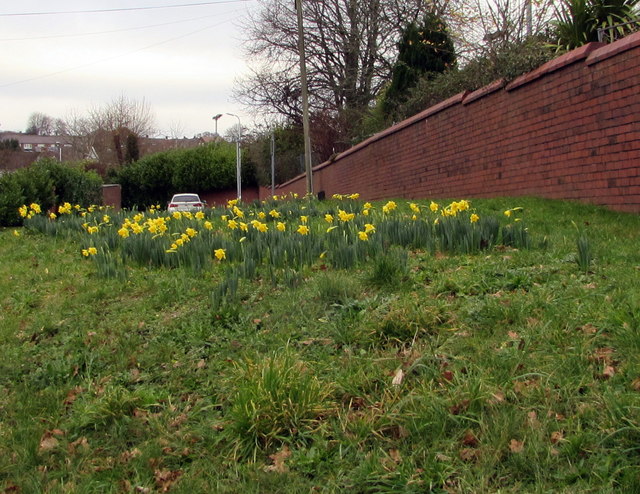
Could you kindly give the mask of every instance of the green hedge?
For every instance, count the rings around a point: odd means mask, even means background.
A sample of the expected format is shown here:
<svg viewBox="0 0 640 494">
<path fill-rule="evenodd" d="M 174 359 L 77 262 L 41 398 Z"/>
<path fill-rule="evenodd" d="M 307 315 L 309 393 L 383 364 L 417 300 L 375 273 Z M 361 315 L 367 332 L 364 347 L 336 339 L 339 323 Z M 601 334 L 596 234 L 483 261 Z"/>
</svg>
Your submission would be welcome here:
<svg viewBox="0 0 640 494">
<path fill-rule="evenodd" d="M 174 193 L 185 192 L 201 193 L 236 187 L 236 151 L 235 144 L 221 141 L 196 148 L 188 149 L 178 149 L 149 155 L 120 169 L 114 178 L 122 187 L 123 206 L 130 208 L 134 207 L 143 208 L 155 204 L 165 205 Z M 243 159 L 243 185 L 255 184 L 254 167 Z"/>
<path fill-rule="evenodd" d="M 18 213 L 18 208 L 24 204 L 37 203 L 45 211 L 65 202 L 87 206 L 101 203 L 102 198 L 101 191 L 102 180 L 94 171 L 85 171 L 83 164 L 60 163 L 50 157 L 38 161 L 28 167 L 0 176 L 0 226 L 18 226 L 23 222 Z"/>
</svg>

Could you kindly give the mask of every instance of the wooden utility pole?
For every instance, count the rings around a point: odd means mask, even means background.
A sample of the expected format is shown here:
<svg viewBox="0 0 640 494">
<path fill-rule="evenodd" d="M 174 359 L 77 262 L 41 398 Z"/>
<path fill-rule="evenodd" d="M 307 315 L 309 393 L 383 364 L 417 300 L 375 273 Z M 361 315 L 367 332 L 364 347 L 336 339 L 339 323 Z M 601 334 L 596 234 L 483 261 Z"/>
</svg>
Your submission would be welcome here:
<svg viewBox="0 0 640 494">
<path fill-rule="evenodd" d="M 306 179 L 306 184 L 307 194 L 313 194 L 313 186 L 311 160 L 311 148 L 309 126 L 308 93 L 307 88 L 307 78 L 305 58 L 302 7 L 302 0 L 295 0 L 295 4 L 297 13 L 298 29 L 298 47 L 300 59 L 301 85 L 301 89 L 303 117 L 304 156 Z"/>
</svg>

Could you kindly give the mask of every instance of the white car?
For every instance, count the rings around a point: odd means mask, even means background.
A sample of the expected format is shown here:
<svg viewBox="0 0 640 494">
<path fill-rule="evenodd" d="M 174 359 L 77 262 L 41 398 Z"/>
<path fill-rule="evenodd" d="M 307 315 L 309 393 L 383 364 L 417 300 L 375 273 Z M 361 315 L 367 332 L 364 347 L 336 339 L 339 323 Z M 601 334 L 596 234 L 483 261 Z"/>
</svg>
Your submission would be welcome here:
<svg viewBox="0 0 640 494">
<path fill-rule="evenodd" d="M 205 202 L 201 200 L 198 194 L 188 193 L 182 193 L 180 194 L 175 194 L 169 203 L 167 209 L 170 213 L 178 211 L 183 212 L 187 211 L 192 212 L 202 211 L 205 206 Z"/>
</svg>

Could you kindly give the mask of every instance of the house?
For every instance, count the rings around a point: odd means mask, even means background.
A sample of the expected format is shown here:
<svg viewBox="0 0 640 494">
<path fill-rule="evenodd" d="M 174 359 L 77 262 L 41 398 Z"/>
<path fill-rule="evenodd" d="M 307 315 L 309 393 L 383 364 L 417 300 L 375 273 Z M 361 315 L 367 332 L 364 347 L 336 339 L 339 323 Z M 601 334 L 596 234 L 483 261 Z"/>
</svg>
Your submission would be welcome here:
<svg viewBox="0 0 640 494">
<path fill-rule="evenodd" d="M 17 140 L 19 147 L 23 152 L 34 153 L 38 153 L 38 157 L 42 154 L 56 158 L 61 161 L 70 159 L 71 151 L 73 147 L 66 136 L 44 136 L 27 134 L 16 132 L 0 132 L 0 141 L 11 140 Z"/>
</svg>

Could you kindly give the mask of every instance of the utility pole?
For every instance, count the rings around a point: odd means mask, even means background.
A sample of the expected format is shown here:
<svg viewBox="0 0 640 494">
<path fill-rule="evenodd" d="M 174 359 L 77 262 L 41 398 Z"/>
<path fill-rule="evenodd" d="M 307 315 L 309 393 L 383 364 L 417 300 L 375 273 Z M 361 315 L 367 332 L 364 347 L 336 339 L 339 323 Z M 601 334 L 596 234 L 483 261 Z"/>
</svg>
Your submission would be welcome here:
<svg viewBox="0 0 640 494">
<path fill-rule="evenodd" d="M 241 172 L 241 154 L 240 141 L 242 132 L 242 128 L 240 118 L 237 114 L 227 113 L 227 115 L 232 116 L 237 118 L 238 122 L 238 128 L 236 138 L 236 174 L 237 192 L 237 196 L 238 202 L 242 200 Z"/>
<path fill-rule="evenodd" d="M 302 0 L 295 0 L 297 13 L 298 29 L 298 47 L 300 59 L 301 87 L 303 118 L 304 152 L 304 156 L 306 179 L 306 184 L 307 194 L 313 194 L 312 168 L 311 165 L 311 149 L 309 127 L 308 92 L 307 89 L 307 78 L 305 58 L 304 38 L 303 29 Z"/>
</svg>

